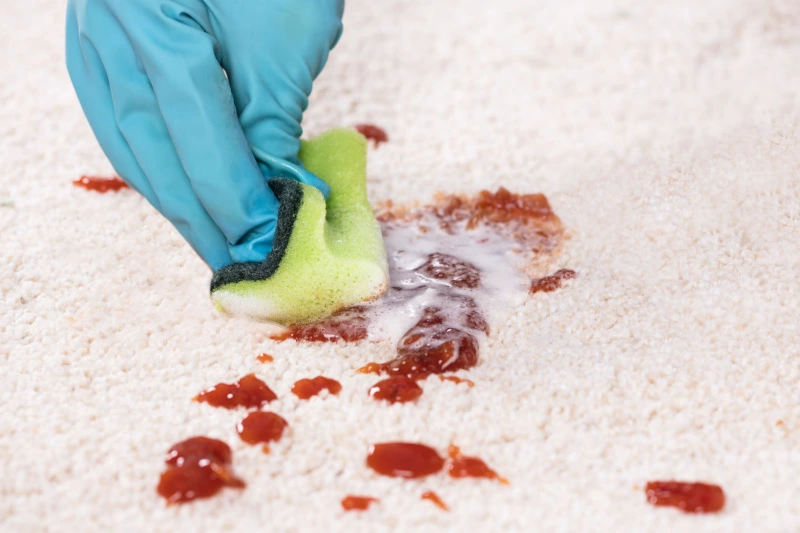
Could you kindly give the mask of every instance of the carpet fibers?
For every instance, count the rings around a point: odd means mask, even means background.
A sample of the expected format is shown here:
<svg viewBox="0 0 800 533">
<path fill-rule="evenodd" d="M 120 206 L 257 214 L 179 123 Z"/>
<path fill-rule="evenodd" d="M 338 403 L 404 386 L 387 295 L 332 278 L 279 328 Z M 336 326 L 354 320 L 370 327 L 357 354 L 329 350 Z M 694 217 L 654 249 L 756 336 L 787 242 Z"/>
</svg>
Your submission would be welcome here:
<svg viewBox="0 0 800 533">
<path fill-rule="evenodd" d="M 379 406 L 365 395 L 374 378 L 353 372 L 367 362 L 390 358 L 392 345 L 312 345 L 272 342 L 261 324 L 218 317 L 208 299 L 209 271 L 167 222 L 133 191 L 95 194 L 71 185 L 79 175 L 112 173 L 81 112 L 63 65 L 63 0 L 6 1 L 0 23 L 3 81 L 0 87 L 0 448 L 0 529 L 5 532 L 144 531 L 706 531 L 779 532 L 800 530 L 800 274 L 800 4 L 792 0 L 563 0 L 354 0 L 347 3 L 344 35 L 316 86 L 303 126 L 307 135 L 368 121 L 386 128 L 391 141 L 369 151 L 370 200 L 426 201 L 437 191 L 470 193 L 504 186 L 516 192 L 545 192 L 571 236 L 555 266 L 575 269 L 579 277 L 564 290 L 521 298 L 485 344 L 480 365 L 465 374 L 476 387 L 428 379 L 423 396 L 412 405 Z M 168 508 L 154 491 L 168 446 L 192 435 L 209 435 L 232 445 L 235 471 L 249 483 L 246 491 L 225 490 L 214 499 Z M 443 452 L 451 442 L 484 459 L 511 484 L 435 476 L 417 482 L 378 477 L 364 465 L 368 445 L 389 440 L 423 441 Z M 269 406 L 291 424 L 269 455 L 239 441 L 233 428 L 243 414 L 189 401 L 199 390 L 255 371 L 280 397 Z M 652 479 L 702 480 L 723 486 L 729 502 L 719 515 L 690 515 L 646 504 L 642 487 Z M 341 394 L 301 402 L 289 392 L 295 380 L 320 374 L 343 384 Z M 365 513 L 343 513 L 339 502 L 347 493 L 374 496 L 381 501 Z M 452 510 L 446 513 L 419 496 L 433 489 Z M 263 351 L 275 356 L 272 364 L 255 361 Z"/>
</svg>

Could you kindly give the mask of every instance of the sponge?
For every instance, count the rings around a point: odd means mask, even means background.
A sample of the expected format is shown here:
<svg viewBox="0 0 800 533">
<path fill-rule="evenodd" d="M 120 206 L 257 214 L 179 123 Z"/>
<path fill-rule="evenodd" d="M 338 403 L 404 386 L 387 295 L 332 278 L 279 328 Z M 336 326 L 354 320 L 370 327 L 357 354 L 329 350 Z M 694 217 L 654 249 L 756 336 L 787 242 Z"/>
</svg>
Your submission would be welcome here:
<svg viewBox="0 0 800 533">
<path fill-rule="evenodd" d="M 307 170 L 324 180 L 332 189 L 327 203 L 317 188 L 284 178 L 272 178 L 268 183 L 280 202 L 273 249 L 263 262 L 257 263 L 235 263 L 215 272 L 211 282 L 211 297 L 216 308 L 222 312 L 286 325 L 310 322 L 324 318 L 346 307 L 376 299 L 388 288 L 388 267 L 381 232 L 367 199 L 366 188 L 366 139 L 354 130 L 336 129 L 302 143 L 299 156 Z"/>
</svg>

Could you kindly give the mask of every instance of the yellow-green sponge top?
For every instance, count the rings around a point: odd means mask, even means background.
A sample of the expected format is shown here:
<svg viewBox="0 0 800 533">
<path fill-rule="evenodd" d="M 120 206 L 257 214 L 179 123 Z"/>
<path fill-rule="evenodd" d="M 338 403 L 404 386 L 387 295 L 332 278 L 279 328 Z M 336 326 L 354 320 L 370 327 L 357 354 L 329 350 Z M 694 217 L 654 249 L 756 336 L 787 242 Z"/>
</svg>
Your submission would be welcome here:
<svg viewBox="0 0 800 533">
<path fill-rule="evenodd" d="M 302 143 L 299 156 L 307 170 L 326 181 L 332 190 L 327 203 L 318 189 L 292 180 L 281 178 L 270 179 L 269 184 L 280 202 L 273 249 L 263 262 L 234 264 L 215 272 L 211 284 L 211 299 L 220 311 L 286 325 L 315 321 L 326 317 L 344 308 L 378 298 L 388 288 L 388 270 L 381 232 L 367 199 L 366 188 L 366 141 L 356 130 L 336 129 Z"/>
</svg>

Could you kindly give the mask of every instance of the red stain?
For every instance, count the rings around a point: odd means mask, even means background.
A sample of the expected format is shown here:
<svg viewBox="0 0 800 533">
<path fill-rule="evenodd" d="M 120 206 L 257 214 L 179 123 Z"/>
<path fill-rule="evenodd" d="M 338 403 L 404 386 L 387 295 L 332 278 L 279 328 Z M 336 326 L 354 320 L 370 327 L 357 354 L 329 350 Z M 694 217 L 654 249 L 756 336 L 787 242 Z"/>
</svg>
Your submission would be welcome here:
<svg viewBox="0 0 800 533">
<path fill-rule="evenodd" d="M 322 390 L 327 389 L 331 394 L 336 395 L 341 391 L 342 387 L 338 381 L 322 376 L 318 376 L 312 379 L 302 379 L 296 382 L 292 389 L 292 393 L 301 399 L 306 400 L 320 393 Z"/>
<path fill-rule="evenodd" d="M 118 191 L 122 189 L 130 188 L 125 182 L 118 177 L 106 177 L 82 176 L 81 178 L 72 182 L 76 186 L 84 188 L 87 190 L 103 193 L 111 191 Z"/>
<path fill-rule="evenodd" d="M 562 287 L 565 281 L 574 279 L 576 276 L 576 272 L 569 269 L 562 269 L 549 276 L 533 280 L 529 292 L 533 294 L 540 292 L 552 292 Z"/>
<path fill-rule="evenodd" d="M 236 407 L 257 408 L 278 398 L 274 392 L 262 381 L 253 374 L 249 374 L 233 384 L 220 383 L 196 396 L 193 401 L 207 403 L 212 406 L 232 409 Z"/>
<path fill-rule="evenodd" d="M 271 412 L 267 412 L 256 411 L 248 414 L 237 426 L 237 431 L 241 439 L 248 444 L 268 443 L 269 442 L 278 441 L 281 437 L 288 424 L 283 418 L 276 414 Z"/>
<path fill-rule="evenodd" d="M 726 499 L 723 489 L 717 485 L 694 482 L 664 481 L 651 481 L 646 484 L 645 491 L 648 503 L 657 506 L 672 506 L 688 513 L 710 513 L 722 511 Z"/>
<path fill-rule="evenodd" d="M 436 505 L 436 506 L 445 511 L 449 511 L 450 509 L 442 499 L 434 492 L 429 490 L 424 492 L 421 496 L 421 499 L 430 501 Z"/>
<path fill-rule="evenodd" d="M 167 470 L 162 473 L 157 488 L 158 494 L 167 500 L 168 504 L 187 502 L 199 498 L 209 498 L 226 486 L 236 488 L 245 488 L 245 483 L 230 472 L 232 453 L 227 444 L 221 441 L 205 437 L 194 437 L 171 446 L 166 458 Z"/>
<path fill-rule="evenodd" d="M 444 459 L 432 448 L 422 444 L 402 442 L 391 442 L 372 445 L 369 451 L 367 459 L 367 465 L 379 474 L 392 477 L 411 478 L 424 477 L 441 471 L 444 466 Z"/>
<path fill-rule="evenodd" d="M 355 129 L 368 140 L 372 140 L 376 148 L 381 144 L 389 141 L 388 135 L 384 129 L 378 126 L 371 124 L 360 124 L 355 126 Z"/>
<path fill-rule="evenodd" d="M 345 511 L 353 511 L 355 510 L 360 511 L 367 510 L 371 504 L 378 502 L 379 500 L 375 498 L 366 496 L 361 496 L 349 495 L 341 500 L 341 505 Z"/>
</svg>

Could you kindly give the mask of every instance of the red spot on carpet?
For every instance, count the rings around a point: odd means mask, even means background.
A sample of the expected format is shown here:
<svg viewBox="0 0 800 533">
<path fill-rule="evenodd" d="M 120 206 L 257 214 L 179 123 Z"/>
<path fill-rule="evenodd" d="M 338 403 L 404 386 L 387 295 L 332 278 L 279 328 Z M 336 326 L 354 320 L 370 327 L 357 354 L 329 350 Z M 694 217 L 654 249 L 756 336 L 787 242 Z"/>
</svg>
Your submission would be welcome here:
<svg viewBox="0 0 800 533">
<path fill-rule="evenodd" d="M 449 460 L 447 464 L 447 470 L 449 475 L 454 478 L 463 478 L 467 477 L 491 479 L 496 480 L 503 484 L 509 484 L 508 481 L 500 476 L 493 470 L 480 458 L 463 455 L 457 446 L 451 445 L 448 450 Z"/>
<path fill-rule="evenodd" d="M 413 379 L 403 376 L 396 376 L 378 382 L 370 388 L 368 392 L 369 396 L 376 400 L 383 400 L 392 403 L 402 403 L 412 401 L 418 398 L 423 394 L 423 390 Z"/>
<path fill-rule="evenodd" d="M 353 511 L 355 510 L 360 511 L 367 510 L 371 504 L 378 502 L 379 500 L 375 498 L 366 496 L 361 496 L 349 495 L 341 500 L 341 505 L 345 511 Z"/>
<path fill-rule="evenodd" d="M 529 292 L 533 294 L 540 292 L 552 292 L 562 287 L 565 281 L 574 279 L 576 275 L 575 271 L 568 269 L 562 269 L 549 276 L 533 280 Z"/>
<path fill-rule="evenodd" d="M 245 483 L 230 472 L 232 453 L 227 444 L 221 441 L 201 436 L 191 438 L 173 445 L 168 452 L 166 459 L 167 470 L 162 473 L 157 488 L 158 494 L 167 500 L 168 504 L 188 502 L 195 499 L 212 497 L 224 487 L 245 488 Z"/>
<path fill-rule="evenodd" d="M 342 387 L 338 381 L 322 376 L 318 376 L 312 379 L 302 379 L 296 382 L 292 389 L 292 393 L 301 399 L 306 400 L 320 393 L 322 390 L 327 389 L 331 394 L 336 395 L 341 391 Z"/>
<path fill-rule="evenodd" d="M 129 187 L 125 182 L 118 177 L 106 177 L 82 176 L 81 178 L 72 182 L 76 186 L 84 188 L 84 189 L 101 193 L 105 193 L 111 191 L 118 191 Z"/>
<path fill-rule="evenodd" d="M 376 472 L 385 476 L 407 478 L 415 478 L 424 477 L 441 471 L 444 466 L 444 459 L 432 448 L 423 444 L 403 442 L 390 442 L 372 445 L 367 456 L 367 465 Z"/>
<path fill-rule="evenodd" d="M 672 506 L 688 513 L 711 513 L 721 511 L 725 504 L 725 495 L 723 489 L 717 485 L 695 482 L 665 481 L 651 481 L 646 484 L 645 491 L 648 503 L 657 506 Z"/>
<path fill-rule="evenodd" d="M 257 408 L 278 398 L 274 392 L 262 381 L 253 374 L 249 374 L 233 384 L 220 383 L 196 396 L 193 401 L 207 403 L 212 406 L 232 409 L 236 407 Z"/>
<path fill-rule="evenodd" d="M 436 505 L 436 506 L 445 511 L 449 511 L 450 509 L 440 497 L 434 492 L 429 490 L 424 492 L 421 496 L 421 499 L 430 501 Z"/>
<path fill-rule="evenodd" d="M 266 353 L 263 353 L 257 357 L 257 360 L 261 363 L 273 362 L 275 358 L 271 355 Z"/>
<path fill-rule="evenodd" d="M 463 378 L 460 378 L 456 376 L 444 376 L 440 375 L 439 378 L 443 381 L 449 381 L 458 384 L 464 383 L 470 388 L 474 386 L 474 382 L 471 380 Z"/>
<path fill-rule="evenodd" d="M 369 141 L 369 140 L 373 141 L 374 145 L 376 148 L 381 144 L 389 141 L 388 135 L 384 129 L 373 124 L 358 124 L 354 128 Z"/>
<path fill-rule="evenodd" d="M 245 442 L 249 444 L 267 443 L 279 440 L 288 424 L 284 419 L 275 413 L 256 411 L 248 414 L 237 426 L 237 431 L 241 439 Z"/>
</svg>

